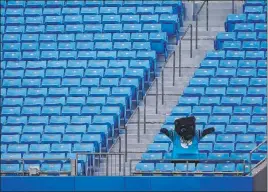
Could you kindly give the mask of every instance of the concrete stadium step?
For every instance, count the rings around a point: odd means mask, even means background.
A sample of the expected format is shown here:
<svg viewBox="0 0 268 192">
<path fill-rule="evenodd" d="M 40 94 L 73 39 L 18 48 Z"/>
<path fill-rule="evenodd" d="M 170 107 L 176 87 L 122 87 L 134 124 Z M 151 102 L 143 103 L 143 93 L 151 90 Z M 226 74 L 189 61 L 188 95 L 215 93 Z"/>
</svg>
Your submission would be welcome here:
<svg viewBox="0 0 268 192">
<path fill-rule="evenodd" d="M 174 37 L 168 45 L 168 51 L 176 50 L 175 67 L 175 87 L 172 83 L 173 79 L 173 58 L 171 57 L 166 64 L 163 61 L 157 63 L 160 65 L 157 67 L 162 67 L 165 64 L 164 72 L 164 93 L 167 94 L 164 98 L 164 103 L 162 106 L 162 99 L 161 95 L 162 91 L 161 73 L 159 73 L 158 80 L 158 113 L 156 113 L 156 96 L 152 94 L 156 94 L 156 83 L 152 84 L 151 88 L 147 93 L 148 95 L 146 101 L 146 133 L 144 133 L 144 102 L 141 102 L 140 107 L 140 125 L 137 124 L 138 118 L 137 113 L 133 114 L 127 125 L 127 151 L 136 152 L 145 152 L 149 143 L 153 142 L 154 136 L 159 132 L 162 125 L 166 118 L 166 116 L 170 114 L 173 107 L 177 105 L 179 99 L 179 95 L 183 93 L 184 88 L 188 85 L 190 79 L 193 75 L 197 67 L 199 67 L 200 63 L 204 58 L 207 52 L 214 49 L 214 40 L 218 32 L 224 31 L 224 22 L 228 13 L 231 13 L 231 3 L 222 2 L 218 3 L 211 2 L 209 7 L 210 11 L 209 18 L 209 31 L 206 31 L 206 18 L 204 10 L 200 12 L 198 32 L 198 50 L 195 49 L 195 21 L 190 20 L 186 21 L 180 31 L 180 34 L 183 34 L 189 24 L 193 24 L 193 58 L 190 58 L 190 35 L 189 31 L 185 36 L 185 40 L 181 42 L 182 47 L 181 58 L 181 78 L 179 75 L 179 62 L 178 46 L 174 45 Z M 125 152 L 125 139 L 124 130 L 122 130 L 122 134 L 120 134 L 121 140 L 121 150 Z M 136 158 L 140 158 L 142 154 L 132 154 L 127 157 L 129 163 L 130 159 L 134 157 Z M 119 148 L 119 144 L 117 142 L 111 151 L 118 152 Z M 140 143 L 138 143 L 138 126 L 140 129 Z M 195 10 L 200 6 L 200 2 L 197 2 Z M 112 166 L 118 167 L 118 163 L 114 163 Z M 215 3 L 215 10 L 211 10 Z M 190 13 L 186 13 L 189 19 Z"/>
</svg>

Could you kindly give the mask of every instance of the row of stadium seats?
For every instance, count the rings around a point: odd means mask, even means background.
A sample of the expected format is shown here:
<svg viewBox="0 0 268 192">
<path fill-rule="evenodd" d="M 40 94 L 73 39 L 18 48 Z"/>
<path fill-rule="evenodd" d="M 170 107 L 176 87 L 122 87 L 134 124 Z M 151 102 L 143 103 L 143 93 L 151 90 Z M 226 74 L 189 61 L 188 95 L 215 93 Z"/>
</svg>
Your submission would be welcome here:
<svg viewBox="0 0 268 192">
<path fill-rule="evenodd" d="M 98 151 L 101 147 L 101 137 L 100 135 L 88 134 L 83 134 L 83 136 L 80 134 L 64 134 L 62 138 L 60 134 L 53 134 L 55 135 L 49 134 L 43 134 L 42 137 L 42 141 L 41 139 L 41 135 L 39 134 L 25 134 L 21 135 L 2 135 L 1 138 L 1 144 L 20 144 L 18 143 L 25 144 L 37 144 L 41 143 L 44 144 L 49 143 L 47 144 L 60 143 L 72 143 L 70 144 L 77 143 L 94 143 L 96 151 Z"/>
<path fill-rule="evenodd" d="M 163 23 L 167 22 L 168 23 L 177 22 L 177 15 L 169 14 L 163 14 L 159 15 L 140 15 L 142 16 L 136 15 L 105 15 L 101 16 L 101 15 L 94 16 L 88 15 L 80 16 L 74 16 L 70 15 L 66 16 L 49 16 L 41 17 L 43 16 L 33 17 L 10 17 L 4 18 L 6 17 L 1 17 L 1 24 L 4 25 L 40 25 L 44 24 L 48 25 L 55 24 L 66 24 L 64 25 L 73 24 L 90 24 L 90 23 L 94 24 L 101 23 L 105 24 L 126 23 L 159 23 L 157 22 Z"/>
<path fill-rule="evenodd" d="M 76 143 L 72 144 L 68 143 L 67 144 L 62 143 L 60 144 L 55 143 L 51 144 L 9 144 L 8 146 L 4 144 L 3 146 L 1 143 L 1 150 L 2 152 L 19 153 L 29 153 L 27 152 L 34 153 L 51 153 L 49 152 L 56 153 L 62 153 L 81 152 L 95 152 L 95 148 L 93 143 Z"/>
<path fill-rule="evenodd" d="M 77 42 L 79 43 L 71 42 L 62 42 L 58 43 L 58 44 L 53 42 L 51 43 L 44 42 L 39 44 L 40 43 L 4 43 L 3 45 L 3 49 L 1 49 L 5 52 L 12 51 L 35 51 L 39 50 L 44 51 L 53 51 L 58 50 L 60 51 L 89 50 L 103 51 L 103 50 L 107 51 L 116 50 L 127 50 L 127 51 L 131 50 L 135 51 L 136 50 L 151 50 L 151 43 L 149 42 L 113 42 L 94 42 L 96 43 L 90 42 Z M 264 47 L 264 43 L 265 41 L 264 40 L 261 46 Z M 255 47 L 259 48 L 259 45 L 255 45 Z"/>
<path fill-rule="evenodd" d="M 239 50 L 252 51 L 267 51 L 267 41 L 223 41 L 222 43 L 222 47 L 218 48 L 220 49 L 227 50 L 234 50 L 241 51 Z"/>
<path fill-rule="evenodd" d="M 226 89 L 234 89 L 235 87 L 244 89 L 246 87 L 263 87 L 267 85 L 267 81 L 266 83 L 267 78 L 232 78 L 234 77 L 228 78 L 213 78 L 215 77 L 209 78 L 201 78 L 195 77 L 197 78 L 192 78 L 190 81 L 189 88 L 192 87 L 214 87 L 212 86 L 219 87 L 229 87 Z"/>
<path fill-rule="evenodd" d="M 163 32 L 167 32 L 167 30 L 164 31 L 165 27 L 159 23 L 155 24 L 150 24 L 147 23 L 143 24 L 88 24 L 84 25 L 80 24 L 66 25 L 32 25 L 22 26 L 24 25 L 16 26 L 1 26 L 1 34 L 22 34 L 26 33 L 37 34 L 52 33 L 56 34 L 69 33 L 121 33 L 140 33 Z M 254 30 L 254 24 L 244 27 L 245 26 L 240 27 L 237 31 L 250 31 Z M 260 23 L 255 25 L 258 31 L 264 31 L 265 25 Z M 172 32 L 175 36 L 174 32 L 178 33 L 178 30 L 172 30 Z"/>
<path fill-rule="evenodd" d="M 26 79 L 43 79 L 43 81 L 48 81 L 48 79 L 61 79 L 66 82 L 68 78 L 101 78 L 101 85 L 102 83 L 104 88 L 109 82 L 116 85 L 119 84 L 119 79 L 124 77 L 129 78 L 137 78 L 144 79 L 143 75 L 144 75 L 143 69 L 127 68 L 124 74 L 124 68 L 116 68 L 98 69 L 92 68 L 84 70 L 85 69 L 46 69 L 48 70 L 40 69 L 25 69 L 27 70 L 19 69 L 9 69 L 3 70 L 1 74 L 4 79 L 16 79 L 16 78 L 25 80 Z M 252 80 L 263 78 L 267 77 L 263 74 L 266 70 L 261 68 L 257 70 L 258 69 L 252 68 L 238 68 L 240 69 L 232 68 L 218 68 L 217 70 L 213 69 L 199 69 L 196 73 L 196 77 L 205 78 L 210 78 L 213 80 L 218 80 L 214 78 L 231 78 L 232 78 L 233 84 L 237 84 L 238 87 L 240 82 L 236 83 L 234 82 L 240 79 L 234 78 L 236 77 L 244 79 L 244 83 L 247 80 L 246 77 L 254 79 Z M 57 75 L 52 70 L 59 72 Z M 75 87 L 80 86 L 79 82 Z M 206 74 L 202 74 L 203 71 Z M 224 80 L 228 82 L 228 79 Z M 53 87 L 58 87 L 57 85 Z M 240 83 L 243 84 L 243 82 Z"/>
<path fill-rule="evenodd" d="M 212 152 L 215 153 L 234 153 L 232 152 L 239 153 L 248 153 L 257 146 L 256 143 L 248 143 L 240 142 L 236 143 L 216 142 L 200 142 L 198 145 L 199 152 L 202 153 L 206 153 L 208 154 Z M 173 146 L 168 143 L 163 142 L 161 143 L 155 143 L 149 144 L 146 153 L 168 153 L 172 151 Z M 262 153 L 267 153 L 267 147 L 266 145 L 263 145 L 256 151 Z M 171 157 L 167 157 L 165 158 L 171 159 Z"/>
<path fill-rule="evenodd" d="M 196 127 L 197 130 L 203 130 L 204 128 L 213 127 L 217 127 L 216 131 L 215 129 L 215 134 L 223 134 L 221 133 L 228 134 L 264 134 L 266 133 L 266 129 L 265 125 L 253 125 L 249 124 L 249 125 L 244 124 L 240 125 L 234 125 L 216 124 L 206 124 L 208 125 L 201 124 L 197 124 Z M 173 129 L 172 124 L 163 124 L 162 127 L 169 129 Z M 264 137 L 260 137 L 264 140 L 266 138 Z M 259 140 L 258 141 L 259 143 Z"/>
<path fill-rule="evenodd" d="M 225 106 L 240 106 L 238 105 L 247 106 L 258 106 L 267 105 L 267 97 L 261 98 L 263 97 L 232 97 L 228 96 L 218 97 L 219 96 L 213 97 L 208 97 L 204 96 L 199 98 L 200 97 L 189 97 L 181 96 L 178 103 L 179 106 L 193 106 L 197 105 L 210 106 L 216 106 L 220 105 Z"/>
<path fill-rule="evenodd" d="M 148 176 L 152 175 L 156 172 L 161 173 L 165 176 L 171 176 L 174 174 L 171 172 L 179 172 L 184 175 L 185 175 L 187 171 L 189 175 L 200 174 L 207 175 L 213 175 L 212 172 L 224 172 L 225 174 L 229 172 L 248 172 L 249 170 L 248 164 L 244 165 L 243 163 L 234 164 L 236 163 L 199 163 L 196 165 L 193 163 L 189 163 L 187 168 L 187 163 L 176 163 L 178 164 L 170 163 L 138 163 L 136 167 L 136 173 L 140 173 L 145 172 L 148 174 L 143 174 Z M 166 172 L 166 174 L 165 174 L 162 172 Z M 210 172 L 211 173 L 206 173 L 206 172 Z"/>
<path fill-rule="evenodd" d="M 267 118 L 266 115 L 252 115 L 254 116 L 246 115 L 231 115 L 230 113 L 227 115 L 210 115 L 212 116 L 205 115 L 195 116 L 196 118 L 196 124 L 201 124 L 205 125 L 209 123 L 210 124 L 220 124 L 241 125 L 249 125 L 247 124 L 256 125 L 266 125 Z M 165 124 L 174 124 L 174 121 L 179 118 L 183 118 L 185 116 L 181 116 L 175 115 L 177 116 L 168 116 L 165 121 Z"/>
<path fill-rule="evenodd" d="M 200 106 L 196 106 L 190 107 L 192 106 L 186 106 L 174 107 L 171 112 L 171 115 L 184 115 L 189 116 L 190 114 L 195 115 L 266 115 L 267 113 L 267 107 L 255 106 L 254 107 L 250 106 L 233 106 L 235 107 L 229 106 L 213 106 L 215 107 L 209 106 L 202 106 L 198 105 Z"/>
<path fill-rule="evenodd" d="M 84 7 L 82 8 L 91 7 L 99 7 L 103 8 L 110 7 L 115 7 L 128 6 L 132 7 L 133 6 L 137 7 L 142 6 L 159 6 L 164 5 L 162 6 L 169 5 L 178 6 L 182 6 L 182 3 L 179 1 L 173 1 L 153 0 L 154 1 L 148 0 L 138 0 L 132 1 L 134 0 L 114 1 L 97 0 L 75 1 L 50 1 L 41 0 L 37 1 L 26 1 L 28 2 L 20 1 L 1 1 L 0 7 L 15 8 L 22 8 L 27 7 L 31 8 L 38 7 L 44 8 L 43 7 L 53 8 L 60 7 L 70 7 L 68 8 L 75 7 Z"/>
<path fill-rule="evenodd" d="M 3 43 L 7 43 L 34 42 L 78 42 L 92 42 L 90 41 L 99 42 L 141 42 L 146 41 L 144 42 L 151 41 L 167 41 L 167 34 L 163 32 L 159 33 L 106 33 L 80 33 L 74 34 L 70 33 L 66 34 L 15 34 L 4 34 L 2 40 L 3 38 Z M 264 35 L 260 36 L 263 36 L 266 34 L 261 33 L 259 33 Z M 266 39 L 262 39 L 260 40 L 264 40 Z"/>
<path fill-rule="evenodd" d="M 19 163 L 13 164 L 6 164 L 2 163 L 1 166 L 1 172 L 5 174 L 11 175 L 15 175 L 19 174 L 28 173 L 30 168 L 37 168 L 41 171 L 41 175 L 51 175 L 55 176 L 62 175 L 71 175 L 71 164 L 69 163 L 58 164 L 56 163 L 42 163 L 41 165 L 39 164 L 17 164 Z M 80 163 L 78 163 L 77 171 L 78 175 L 82 175 L 85 174 L 85 170 L 83 165 Z"/>
<path fill-rule="evenodd" d="M 106 59 L 115 60 L 117 59 L 122 60 L 140 60 L 138 59 L 152 60 L 154 63 L 156 59 L 156 51 L 138 51 L 40 51 L 35 51 L 13 52 L 3 52 L 3 57 L 6 61 L 13 60 L 18 61 L 23 60 L 27 61 L 40 60 L 72 60 L 76 59 L 81 60 L 89 60 L 93 59 L 108 60 Z M 206 59 L 209 60 L 229 59 L 230 60 L 265 60 L 267 57 L 267 51 L 235 51 L 229 50 L 227 51 L 216 51 L 207 53 Z"/>
<path fill-rule="evenodd" d="M 128 23 L 142 23 L 140 24 L 147 23 L 174 23 L 178 22 L 178 18 L 177 15 L 171 14 L 165 14 L 157 15 L 159 14 L 147 15 L 127 15 L 123 14 L 125 15 L 102 15 L 104 16 L 98 15 L 93 16 L 91 15 L 85 15 L 83 16 L 79 15 L 75 16 L 71 15 L 61 16 L 44 16 L 46 17 L 41 16 L 33 17 L 34 16 L 20 17 L 1 17 L 1 24 L 9 26 L 14 25 L 40 25 L 44 24 L 48 25 L 59 24 L 63 24 L 67 25 L 72 24 L 115 24 L 123 23 L 121 24 Z"/>
<path fill-rule="evenodd" d="M 136 68 L 140 67 L 146 69 L 150 68 L 150 60 L 88 60 L 90 61 L 84 60 L 66 60 L 54 61 L 48 60 L 50 61 L 1 61 L 1 69 L 17 69 L 15 70 L 22 69 L 47 69 L 46 71 L 53 69 L 101 69 L 112 68 L 122 68 L 126 69 L 130 67 L 132 68 Z M 211 68 L 211 67 L 215 68 L 219 67 L 224 68 L 266 68 L 267 62 L 266 60 L 228 60 L 222 59 L 224 60 L 203 60 L 200 64 L 200 68 Z"/>
<path fill-rule="evenodd" d="M 47 126 L 39 125 L 27 125 L 23 126 L 19 125 L 5 126 L 2 127 L 2 136 L 8 138 L 8 136 L 17 135 L 18 138 L 21 133 L 25 137 L 30 137 L 26 135 L 33 135 L 38 138 L 38 135 L 42 137 L 41 142 L 44 143 L 60 143 L 62 140 L 62 136 L 64 136 L 64 134 L 84 134 L 85 139 L 87 139 L 92 142 L 101 143 L 103 148 L 104 147 L 108 147 L 107 145 L 108 137 L 112 137 L 113 133 L 111 129 L 106 125 L 79 125 L 75 124 L 77 125 L 45 125 Z M 5 150 L 1 152 L 6 152 L 6 150 Z"/>
<path fill-rule="evenodd" d="M 211 67 L 211 68 L 202 69 L 202 68 L 196 70 L 195 75 L 195 77 L 201 78 L 206 77 L 212 78 L 213 77 L 237 77 L 241 78 L 245 77 L 248 78 L 252 78 L 256 77 L 260 78 L 264 77 L 265 79 L 267 76 L 267 71 L 266 69 L 246 68 L 237 68 L 239 69 L 232 68 L 234 69 L 226 68 L 228 69 L 222 68 L 217 70 Z M 218 73 L 222 73 L 218 75 Z"/>
<path fill-rule="evenodd" d="M 114 60 L 118 59 L 127 60 L 127 59 L 131 60 L 148 59 L 152 60 L 152 62 L 155 62 L 156 56 L 156 52 L 154 51 L 59 51 L 34 51 L 32 52 L 26 51 L 22 52 L 4 52 L 3 54 L 3 58 L 7 61 L 12 60 L 19 61 L 23 60 L 27 61 L 42 60 L 72 60 L 76 59 L 85 60 L 98 59 L 103 60 L 101 59 L 108 60 L 106 59 Z M 260 59 L 265 59 L 265 57 L 264 52 L 259 52 L 256 56 Z M 256 52 L 252 52 L 247 54 L 247 59 L 250 59 L 255 56 L 253 54 Z M 243 59 L 241 55 L 240 57 Z"/>
<path fill-rule="evenodd" d="M 213 142 L 224 143 L 261 143 L 264 139 L 267 136 L 264 134 L 245 134 L 237 133 L 239 134 L 229 133 L 221 134 L 223 133 L 216 133 L 218 134 L 208 135 L 206 136 L 201 139 L 201 142 L 204 143 L 215 143 Z M 169 138 L 162 134 L 159 134 L 154 137 L 154 143 L 163 143 L 161 142 L 169 143 L 170 145 L 171 141 Z M 153 153 L 152 155 L 154 155 Z M 209 155 L 211 155 L 210 153 Z"/>
</svg>

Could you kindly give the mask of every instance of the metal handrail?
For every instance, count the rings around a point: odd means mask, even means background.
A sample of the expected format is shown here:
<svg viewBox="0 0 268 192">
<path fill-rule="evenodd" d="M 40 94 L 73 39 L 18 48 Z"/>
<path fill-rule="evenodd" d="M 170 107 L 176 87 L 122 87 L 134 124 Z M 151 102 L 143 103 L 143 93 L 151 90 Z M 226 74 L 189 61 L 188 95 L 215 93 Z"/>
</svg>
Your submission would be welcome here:
<svg viewBox="0 0 268 192">
<path fill-rule="evenodd" d="M 252 163 L 251 158 L 252 160 L 252 154 L 258 150 L 263 144 L 267 143 L 267 139 L 264 140 L 264 141 L 257 146 L 252 150 L 250 151 L 249 156 L 249 170 L 250 176 L 252 173 L 253 168 L 254 170 L 254 166 L 252 169 Z"/>
<path fill-rule="evenodd" d="M 193 28 L 192 24 L 189 24 L 186 30 L 180 39 L 179 44 L 179 77 L 181 77 L 181 61 L 182 55 L 181 57 L 182 52 L 181 54 L 182 50 L 182 41 L 186 35 L 190 28 L 190 58 L 194 57 L 193 56 L 193 49 L 192 47 L 193 43 L 192 39 L 193 39 L 192 35 L 193 37 Z M 175 64 L 173 64 L 174 69 L 172 70 L 174 71 L 173 74 L 173 86 L 175 86 Z M 175 54 L 174 56 L 174 61 L 175 59 Z"/>
<path fill-rule="evenodd" d="M 199 14 L 204 6 L 206 2 L 206 29 L 208 32 L 208 22 L 209 18 L 208 11 L 209 13 L 208 8 L 209 2 L 208 0 L 204 0 L 201 6 L 195 15 L 196 25 L 196 49 L 198 49 L 198 18 Z"/>
</svg>

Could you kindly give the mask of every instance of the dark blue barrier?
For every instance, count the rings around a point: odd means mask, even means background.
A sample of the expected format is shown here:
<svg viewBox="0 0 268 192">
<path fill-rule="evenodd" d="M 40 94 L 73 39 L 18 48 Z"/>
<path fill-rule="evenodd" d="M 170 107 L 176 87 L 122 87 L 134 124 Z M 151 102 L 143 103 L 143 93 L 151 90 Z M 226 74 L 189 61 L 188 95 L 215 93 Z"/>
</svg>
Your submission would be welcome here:
<svg viewBox="0 0 268 192">
<path fill-rule="evenodd" d="M 64 191 L 120 191 L 161 191 L 165 192 L 170 191 L 204 191 L 208 192 L 233 191 L 240 191 L 242 192 L 253 191 L 253 181 L 252 177 L 1 177 L 1 191 L 5 192 L 10 191 L 18 192 L 27 191 L 44 191 L 48 192 Z"/>
</svg>

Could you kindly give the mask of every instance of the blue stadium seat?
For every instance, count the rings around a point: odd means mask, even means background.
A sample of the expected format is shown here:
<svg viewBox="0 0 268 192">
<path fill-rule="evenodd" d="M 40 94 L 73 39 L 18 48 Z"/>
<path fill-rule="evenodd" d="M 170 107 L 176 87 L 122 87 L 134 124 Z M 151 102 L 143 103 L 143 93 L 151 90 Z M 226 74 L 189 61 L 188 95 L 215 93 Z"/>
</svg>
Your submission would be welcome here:
<svg viewBox="0 0 268 192">
<path fill-rule="evenodd" d="M 222 160 L 226 159 L 226 160 L 230 159 L 229 154 L 227 153 L 211 153 L 208 155 L 208 159 L 210 160 L 214 160 L 217 161 L 218 160 Z"/>
<path fill-rule="evenodd" d="M 138 172 L 142 172 L 140 173 L 145 172 L 151 172 L 155 171 L 155 168 L 154 163 L 138 163 L 135 168 L 135 170 Z"/>
<path fill-rule="evenodd" d="M 256 144 L 254 143 L 237 143 L 236 146 L 236 152 L 247 153 L 254 149 L 256 146 Z"/>
<path fill-rule="evenodd" d="M 224 152 L 229 153 L 234 152 L 234 144 L 232 143 L 215 143 L 214 146 L 214 152 L 218 152 L 220 153 Z"/>
<path fill-rule="evenodd" d="M 265 134 L 256 134 L 256 139 L 255 140 L 257 144 L 258 144 L 264 141 L 267 137 Z"/>
<path fill-rule="evenodd" d="M 39 134 L 25 134 L 21 135 L 20 143 L 32 144 L 36 144 L 40 143 L 41 138 Z"/>
<path fill-rule="evenodd" d="M 154 144 L 149 144 L 147 150 L 147 152 L 160 152 L 162 153 L 169 152 L 169 144 L 167 143 L 152 143 Z"/>
<path fill-rule="evenodd" d="M 266 154 L 262 153 L 253 153 L 252 156 L 252 160 L 251 158 L 252 163 L 257 163 L 266 158 L 268 156 Z"/>
<path fill-rule="evenodd" d="M 82 138 L 82 143 L 93 143 L 94 145 L 95 151 L 98 152 L 101 150 L 101 147 L 107 147 L 107 142 L 106 144 L 103 140 L 102 142 L 101 135 L 99 134 L 84 134 Z M 107 151 L 107 148 L 106 149 Z"/>
<path fill-rule="evenodd" d="M 34 153 L 46 153 L 50 152 L 50 145 L 48 144 L 31 144 L 29 148 L 29 152 Z"/>
<path fill-rule="evenodd" d="M 250 106 L 255 105 L 259 106 L 262 105 L 263 101 L 262 102 L 262 97 L 244 97 L 242 100 L 242 104 L 244 105 L 248 105 Z"/>
<path fill-rule="evenodd" d="M 239 51 L 241 48 L 241 42 L 239 41 L 224 41 L 222 47 L 223 50 L 228 50 L 226 51 L 230 50 L 235 51 Z M 228 59 L 233 59 L 229 57 L 231 55 L 227 55 L 229 56 L 225 58 Z"/>
<path fill-rule="evenodd" d="M 233 110 L 232 111 L 232 107 L 228 106 L 217 106 L 213 107 L 213 109 L 212 114 L 215 115 L 227 115 L 232 114 Z"/>
<path fill-rule="evenodd" d="M 55 175 L 53 176 L 58 175 L 59 175 L 59 173 L 61 169 L 61 164 L 57 164 L 53 163 L 54 164 L 48 163 L 42 163 L 40 170 L 41 171 L 49 175 Z"/>
<path fill-rule="evenodd" d="M 77 143 L 75 144 L 74 144 L 73 148 L 73 152 L 83 152 L 94 153 L 95 151 L 94 144 L 90 143 Z"/>
<path fill-rule="evenodd" d="M 20 164 L 1 164 L 1 173 L 17 173 L 21 172 Z"/>
<path fill-rule="evenodd" d="M 199 104 L 205 106 L 210 106 L 219 105 L 220 103 L 220 97 L 214 96 L 216 97 L 212 97 L 202 96 L 204 97 L 200 97 L 200 102 Z M 197 103 L 196 105 L 198 105 L 198 102 Z"/>
<path fill-rule="evenodd" d="M 252 23 L 236 23 L 234 27 L 234 30 L 232 31 L 237 32 L 252 32 L 256 31 L 254 29 L 254 24 Z"/>
<path fill-rule="evenodd" d="M 215 73 L 215 70 L 213 69 L 198 69 L 196 70 L 194 75 L 196 76 L 194 77 L 199 77 L 203 78 L 210 77 L 214 77 Z"/>
<path fill-rule="evenodd" d="M 156 163 L 155 171 L 162 172 L 173 172 L 175 167 L 174 168 L 174 163 Z"/>
<path fill-rule="evenodd" d="M 24 170 L 28 170 L 28 167 L 26 167 L 31 165 L 29 164 L 40 164 L 42 160 L 44 157 L 43 153 L 27 153 L 23 154 L 23 159 L 25 159 Z"/>
<path fill-rule="evenodd" d="M 254 143 L 255 141 L 255 135 L 253 134 L 245 134 L 247 135 L 242 134 L 238 134 L 236 140 L 237 142 L 242 143 Z"/>
<path fill-rule="evenodd" d="M 267 117 L 265 116 L 258 116 L 254 115 L 253 117 L 252 115 L 251 124 L 260 125 L 266 125 L 267 119 Z"/>
<path fill-rule="evenodd" d="M 208 60 L 223 59 L 225 59 L 225 51 L 209 51 L 211 52 L 207 52 L 205 59 Z"/>
<path fill-rule="evenodd" d="M 215 170 L 215 164 L 200 163 L 198 163 L 196 167 L 196 171 L 201 172 L 214 172 Z"/>
<path fill-rule="evenodd" d="M 25 125 L 23 128 L 22 133 L 25 134 L 42 134 L 43 132 L 43 126 L 41 125 Z"/>
<path fill-rule="evenodd" d="M 218 163 L 216 166 L 215 171 L 224 172 L 235 172 L 235 163 Z"/>
<path fill-rule="evenodd" d="M 236 23 L 245 23 L 247 20 L 247 15 L 245 14 L 229 14 L 227 17 L 227 19 L 225 25 L 225 30 L 227 31 L 231 31 L 229 32 L 233 31 Z"/>
<path fill-rule="evenodd" d="M 11 135 L 15 134 L 13 135 L 20 134 L 21 134 L 22 130 L 22 126 L 2 126 L 2 134 L 5 135 Z"/>
<path fill-rule="evenodd" d="M 20 135 L 2 135 L 1 138 L 1 143 L 6 144 L 16 144 L 20 143 Z"/>
<path fill-rule="evenodd" d="M 211 68 L 215 68 L 216 69 L 219 65 L 219 61 L 217 60 L 203 60 L 202 62 L 201 60 L 200 67 L 201 68 L 206 68 L 210 69 Z"/>
<path fill-rule="evenodd" d="M 238 96 L 245 96 L 247 95 L 247 91 L 246 87 L 228 87 L 226 93 L 227 96 L 235 96 L 233 97 Z"/>
<path fill-rule="evenodd" d="M 227 78 L 210 78 L 209 86 L 214 87 L 224 87 L 228 86 L 229 82 L 229 79 Z"/>
<path fill-rule="evenodd" d="M 236 141 L 235 136 L 235 134 L 218 134 L 217 137 L 216 142 L 223 143 L 234 143 Z"/>
<path fill-rule="evenodd" d="M 46 144 L 59 143 L 61 142 L 61 134 L 43 134 L 42 137 L 42 143 Z M 54 127 L 52 126 L 48 126 L 50 127 L 46 127 L 45 132 L 46 133 L 61 133 L 59 132 L 64 133 L 59 129 L 62 127 L 58 127 L 54 126 L 55 130 L 50 131 L 49 129 Z M 63 128 L 64 130 L 64 127 Z"/>
<path fill-rule="evenodd" d="M 200 143 L 199 142 L 198 147 L 199 152 L 207 153 L 212 152 L 213 148 L 213 144 L 211 143 Z"/>
<path fill-rule="evenodd" d="M 245 68 L 255 68 L 256 66 L 256 61 L 254 60 L 240 60 L 238 64 L 238 67 Z"/>
<path fill-rule="evenodd" d="M 251 115 L 252 108 L 249 106 L 235 106 L 233 112 L 234 115 Z"/>
<path fill-rule="evenodd" d="M 91 122 L 92 121 L 91 116 L 72 116 L 71 120 L 71 124 L 76 125 L 89 125 Z M 69 124 L 69 122 L 67 122 L 70 118 L 69 116 L 65 116 L 67 117 L 66 121 L 66 122 L 65 124 Z"/>
<path fill-rule="evenodd" d="M 161 160 L 163 156 L 162 153 L 143 153 L 141 158 L 142 160 L 146 160 L 147 163 L 149 160 L 153 162 L 158 161 L 156 160 Z"/>
<path fill-rule="evenodd" d="M 238 134 L 240 133 L 242 134 L 247 132 L 247 126 L 245 125 L 227 125 L 226 128 L 225 132 L 227 133 L 231 133 L 229 134 L 234 133 Z"/>
</svg>

